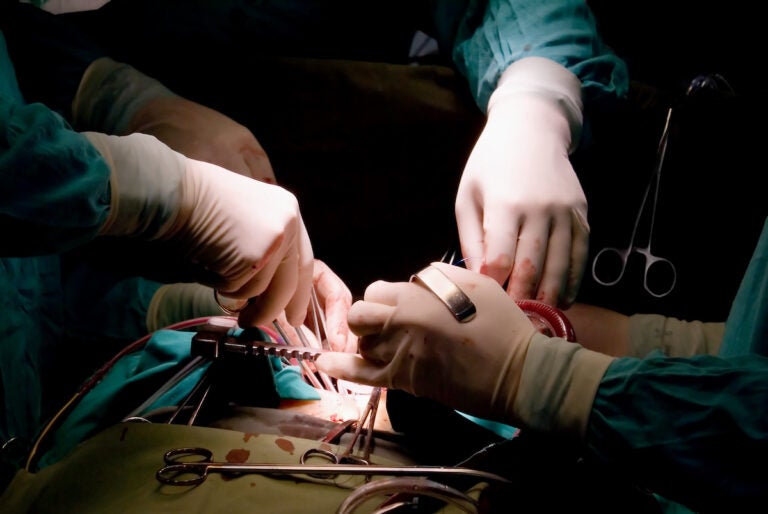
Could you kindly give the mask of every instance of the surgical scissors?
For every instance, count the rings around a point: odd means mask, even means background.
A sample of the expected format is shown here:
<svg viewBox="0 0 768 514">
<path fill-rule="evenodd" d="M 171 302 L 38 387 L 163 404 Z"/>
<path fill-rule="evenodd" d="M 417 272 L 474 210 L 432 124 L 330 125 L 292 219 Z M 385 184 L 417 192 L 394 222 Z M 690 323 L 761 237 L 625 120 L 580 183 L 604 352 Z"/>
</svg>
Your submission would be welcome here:
<svg viewBox="0 0 768 514">
<path fill-rule="evenodd" d="M 162 484 L 176 486 L 195 486 L 204 482 L 212 472 L 236 476 L 247 474 L 256 474 L 277 476 L 297 474 L 332 478 L 338 475 L 393 476 L 426 476 L 453 475 L 470 476 L 483 480 L 511 484 L 509 480 L 493 473 L 468 468 L 433 466 L 381 466 L 375 465 L 339 464 L 315 466 L 311 465 L 290 465 L 266 463 L 233 463 L 212 461 L 213 453 L 206 448 L 194 447 L 182 447 L 167 451 L 164 455 L 164 465 L 156 473 L 156 479 Z"/>
<path fill-rule="evenodd" d="M 633 250 L 645 257 L 645 266 L 643 278 L 644 289 L 654 297 L 659 298 L 666 296 L 672 291 L 676 283 L 677 273 L 674 264 L 668 259 L 653 255 L 651 245 L 657 205 L 661 172 L 667 149 L 672 108 L 668 108 L 666 120 L 659 144 L 655 166 L 650 180 L 646 189 L 635 220 L 629 242 L 626 248 L 606 247 L 600 250 L 593 259 L 592 268 L 592 275 L 595 281 L 604 286 L 613 286 L 621 280 L 626 270 L 629 257 Z M 652 290 L 648 282 L 649 272 L 654 265 L 667 265 L 671 271 L 671 282 L 666 288 L 659 291 Z M 635 238 L 637 234 L 639 224 L 643 216 L 648 198 L 653 189 L 653 196 L 650 213 L 650 222 L 648 233 L 647 245 L 643 247 L 635 245 Z M 621 264 L 617 274 L 614 278 L 601 278 L 597 270 L 599 262 L 604 261 L 608 254 L 615 254 L 619 259 Z"/>
</svg>

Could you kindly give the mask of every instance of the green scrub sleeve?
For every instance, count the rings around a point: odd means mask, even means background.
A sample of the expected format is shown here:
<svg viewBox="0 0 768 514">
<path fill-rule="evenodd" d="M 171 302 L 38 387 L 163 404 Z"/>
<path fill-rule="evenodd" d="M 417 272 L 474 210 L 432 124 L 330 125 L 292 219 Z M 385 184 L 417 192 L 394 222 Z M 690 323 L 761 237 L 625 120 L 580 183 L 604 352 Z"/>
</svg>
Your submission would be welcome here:
<svg viewBox="0 0 768 514">
<path fill-rule="evenodd" d="M 470 0 L 466 10 L 457 27 L 453 47 L 453 58 L 459 70 L 468 80 L 470 89 L 482 111 L 486 111 L 489 97 L 495 88 L 500 75 L 510 64 L 523 58 L 533 56 L 547 58 L 562 65 L 576 75 L 582 83 L 585 106 L 607 109 L 626 95 L 629 87 L 629 80 L 626 64 L 606 46 L 597 32 L 596 21 L 586 2 L 578 0 Z"/>
<path fill-rule="evenodd" d="M 596 394 L 586 437 L 589 453 L 612 466 L 635 484 L 699 512 L 752 512 L 754 505 L 768 505 L 768 471 L 762 464 L 768 457 L 768 417 L 765 407 L 768 403 L 768 358 L 756 354 L 729 358 L 700 356 L 685 359 L 665 357 L 659 351 L 644 359 L 624 358 L 615 360 L 608 368 Z"/>
<path fill-rule="evenodd" d="M 15 244 L 2 245 L 1 256 L 24 256 L 57 253 L 87 242 L 95 237 L 108 216 L 110 204 L 110 171 L 106 162 L 85 137 L 73 130 L 62 117 L 41 104 L 23 104 L 12 80 L 2 80 L 0 92 L 0 231 Z M 0 32 L 0 77 L 13 77 L 13 69 Z"/>
</svg>

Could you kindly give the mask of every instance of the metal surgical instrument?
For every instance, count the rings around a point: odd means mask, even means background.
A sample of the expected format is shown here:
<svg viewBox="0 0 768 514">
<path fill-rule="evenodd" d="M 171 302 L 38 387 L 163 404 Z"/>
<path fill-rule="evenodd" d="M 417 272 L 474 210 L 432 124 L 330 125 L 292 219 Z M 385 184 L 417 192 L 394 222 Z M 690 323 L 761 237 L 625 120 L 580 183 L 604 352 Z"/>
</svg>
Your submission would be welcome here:
<svg viewBox="0 0 768 514">
<path fill-rule="evenodd" d="M 375 421 L 382 390 L 381 387 L 374 387 L 367 403 L 356 424 L 354 435 L 344 451 L 338 454 L 323 448 L 312 448 L 305 451 L 300 458 L 301 464 L 306 464 L 307 460 L 312 457 L 319 457 L 329 461 L 333 464 L 346 464 L 369 465 L 369 461 L 371 446 L 371 441 L 373 436 Z M 368 421 L 368 425 L 366 429 L 365 440 L 363 451 L 363 455 L 360 457 L 353 455 L 354 447 L 358 440 L 361 434 L 366 421 Z"/>
<path fill-rule="evenodd" d="M 338 475 L 393 476 L 428 476 L 435 477 L 445 475 L 471 476 L 484 481 L 498 482 L 510 484 L 509 480 L 496 474 L 468 468 L 433 466 L 392 466 L 341 464 L 337 465 L 289 465 L 265 463 L 245 463 L 213 462 L 211 450 L 197 447 L 184 447 L 170 450 L 163 455 L 165 465 L 156 472 L 156 479 L 163 484 L 175 486 L 193 486 L 203 483 L 211 473 L 231 474 L 235 476 L 245 474 L 256 474 L 277 476 L 300 474 L 314 476 L 334 477 Z"/>
<path fill-rule="evenodd" d="M 677 275 L 675 266 L 669 259 L 652 255 L 651 246 L 658 196 L 661 171 L 665 158 L 669 136 L 669 132 L 672 108 L 669 108 L 659 144 L 656 163 L 650 180 L 646 189 L 635 220 L 629 242 L 626 248 L 608 247 L 603 248 L 595 255 L 592 265 L 592 275 L 595 281 L 604 286 L 613 286 L 621 280 L 626 270 L 630 254 L 634 251 L 644 256 L 645 260 L 645 266 L 643 278 L 643 286 L 648 293 L 655 297 L 660 298 L 669 294 L 675 286 Z M 648 282 L 649 270 L 655 265 L 667 265 L 671 271 L 671 281 L 665 289 L 655 291 L 651 289 Z M 635 244 L 638 227 L 641 220 L 650 194 L 653 189 L 653 196 L 650 211 L 650 222 L 646 247 L 642 247 Z M 606 272 L 598 273 L 599 263 L 605 260 L 611 253 L 619 258 L 621 265 L 616 275 L 609 274 L 606 279 Z"/>
<path fill-rule="evenodd" d="M 229 328 L 209 324 L 200 328 L 192 340 L 192 353 L 210 358 L 216 358 L 225 356 L 238 357 L 250 357 L 258 355 L 263 355 L 302 359 L 312 362 L 325 350 L 309 347 L 275 343 L 253 339 L 246 336 L 236 336 L 231 334 Z"/>
</svg>

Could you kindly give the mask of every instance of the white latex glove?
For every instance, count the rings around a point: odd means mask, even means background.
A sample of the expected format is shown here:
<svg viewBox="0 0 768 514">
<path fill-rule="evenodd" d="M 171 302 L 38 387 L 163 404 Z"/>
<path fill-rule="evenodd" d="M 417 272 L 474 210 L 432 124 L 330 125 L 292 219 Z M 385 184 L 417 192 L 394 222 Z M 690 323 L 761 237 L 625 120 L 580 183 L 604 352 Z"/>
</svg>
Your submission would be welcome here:
<svg viewBox="0 0 768 514">
<path fill-rule="evenodd" d="M 503 285 L 508 280 L 507 291 L 515 299 L 533 299 L 564 308 L 574 301 L 586 263 L 589 233 L 586 198 L 568 156 L 577 145 L 582 122 L 580 83 L 577 77 L 560 65 L 545 58 L 531 57 L 513 63 L 502 75 L 489 101 L 487 122 L 468 160 L 459 185 L 456 202 L 456 215 L 462 251 L 468 268 L 488 275 Z"/>
<path fill-rule="evenodd" d="M 111 169 L 111 206 L 110 213 L 100 235 L 137 238 L 162 243 L 162 248 L 199 268 L 198 282 L 212 287 L 231 298 L 251 299 L 249 305 L 237 316 L 241 327 L 270 323 L 284 309 L 290 322 L 298 324 L 304 319 L 310 297 L 313 261 L 312 249 L 295 196 L 283 188 L 253 180 L 212 164 L 187 158 L 172 150 L 152 136 L 137 134 L 122 137 L 91 133 L 85 134 L 104 157 Z"/>
<path fill-rule="evenodd" d="M 325 353 L 316 360 L 317 369 L 339 378 L 371 385 L 403 390 L 418 396 L 427 397 L 467 413 L 524 427 L 583 435 L 598 384 L 612 358 L 558 338 L 550 338 L 537 331 L 527 316 L 493 279 L 465 269 L 443 263 L 432 263 L 470 297 L 476 308 L 477 314 L 467 322 L 458 322 L 434 293 L 417 283 L 375 282 L 367 288 L 364 300 L 353 304 L 349 314 L 349 325 L 360 337 L 360 355 L 344 353 Z"/>
<path fill-rule="evenodd" d="M 73 103 L 73 123 L 78 130 L 96 131 L 116 135 L 125 135 L 138 132 L 155 136 L 173 149 L 191 158 L 219 165 L 229 170 L 252 178 L 270 183 L 276 183 L 274 172 L 266 153 L 249 129 L 219 112 L 175 94 L 155 79 L 148 77 L 129 65 L 104 57 L 93 62 L 84 73 Z"/>
<path fill-rule="evenodd" d="M 352 294 L 344 282 L 323 261 L 315 260 L 313 281 L 319 306 L 325 316 L 325 326 L 320 329 L 325 331 L 325 335 L 330 346 L 333 350 L 353 353 L 357 351 L 357 336 L 351 332 L 347 320 L 348 313 L 352 304 Z M 314 315 L 311 308 L 307 318 L 307 325 L 314 327 Z"/>
<path fill-rule="evenodd" d="M 152 297 L 146 315 L 146 323 L 148 332 L 153 332 L 177 323 L 196 318 L 224 315 L 222 311 L 214 299 L 212 288 L 197 283 L 175 283 L 161 286 Z"/>
<path fill-rule="evenodd" d="M 347 315 L 352 303 L 352 295 L 344 282 L 323 261 L 315 259 L 314 264 L 313 283 L 315 298 L 310 304 L 302 327 L 290 325 L 282 315 L 276 319 L 288 339 L 294 344 L 301 344 L 301 339 L 297 331 L 300 327 L 308 342 L 316 348 L 324 347 L 321 338 L 326 339 L 330 348 L 336 351 L 357 352 L 357 336 L 350 331 L 347 321 Z"/>
</svg>

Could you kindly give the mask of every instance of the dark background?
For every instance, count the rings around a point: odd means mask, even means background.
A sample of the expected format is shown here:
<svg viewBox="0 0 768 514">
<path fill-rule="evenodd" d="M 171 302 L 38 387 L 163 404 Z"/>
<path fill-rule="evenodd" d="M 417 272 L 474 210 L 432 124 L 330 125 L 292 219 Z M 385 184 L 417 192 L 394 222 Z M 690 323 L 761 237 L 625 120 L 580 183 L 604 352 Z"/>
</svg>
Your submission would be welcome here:
<svg viewBox="0 0 768 514">
<path fill-rule="evenodd" d="M 102 51 L 157 78 L 178 93 L 217 109 L 249 127 L 267 151 L 280 183 L 298 196 L 316 256 L 329 264 L 358 297 L 373 279 L 401 280 L 458 245 L 453 207 L 459 176 L 484 121 L 463 80 L 444 59 L 429 59 L 414 67 L 405 56 L 423 13 L 414 12 L 414 2 L 389 2 L 386 8 L 349 2 L 244 2 L 114 0 L 98 11 L 57 17 L 103 47 Z M 579 299 L 629 313 L 652 312 L 690 319 L 724 321 L 766 216 L 762 156 L 764 108 L 756 16 L 747 2 L 712 3 L 590 0 L 602 36 L 627 63 L 632 81 L 628 100 L 614 112 L 587 112 L 589 141 L 571 157 L 589 198 L 591 253 Z M 654 298 L 642 288 L 644 262 L 639 254 L 631 254 L 624 280 L 609 288 L 591 279 L 591 258 L 604 246 L 626 246 L 652 167 L 668 108 L 673 112 L 667 157 L 662 172 L 651 252 L 675 263 L 678 283 L 668 297 Z M 66 108 L 66 99 L 44 97 L 54 77 L 40 77 L 44 66 L 17 69 L 23 90 Z M 34 51 L 32 41 L 52 32 L 7 23 L 4 28 L 11 53 Z M 59 50 L 57 80 L 71 73 L 70 85 L 55 91 L 73 93 L 83 69 L 60 65 L 79 54 L 54 45 Z M 686 89 L 694 77 L 720 75 L 720 88 L 685 97 Z M 141 252 L 133 261 L 163 259 L 158 253 Z M 635 244 L 647 244 L 646 217 Z"/>
</svg>

